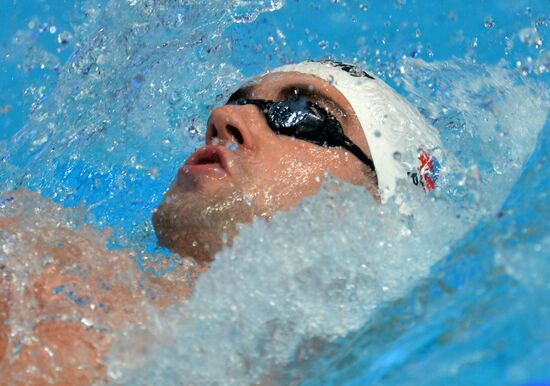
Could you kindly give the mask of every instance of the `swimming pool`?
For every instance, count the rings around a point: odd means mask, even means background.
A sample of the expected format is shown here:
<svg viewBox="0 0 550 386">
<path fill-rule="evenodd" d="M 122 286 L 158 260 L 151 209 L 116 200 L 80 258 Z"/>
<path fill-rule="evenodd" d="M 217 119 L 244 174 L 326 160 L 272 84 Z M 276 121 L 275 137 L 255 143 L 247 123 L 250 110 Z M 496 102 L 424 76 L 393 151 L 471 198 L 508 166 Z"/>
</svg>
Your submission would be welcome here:
<svg viewBox="0 0 550 386">
<path fill-rule="evenodd" d="M 422 1 L 152 1 L 86 1 L 78 2 L 14 1 L 2 35 L 2 81 L 1 192 L 24 185 L 67 207 L 81 206 L 81 220 L 98 228 L 114 227 L 110 248 L 131 247 L 143 256 L 151 252 L 170 254 L 157 248 L 149 217 L 182 161 L 201 143 L 209 108 L 223 101 L 240 80 L 284 63 L 327 56 L 361 63 L 408 97 L 441 132 L 445 144 L 464 166 L 434 199 L 433 212 L 406 224 L 372 206 L 361 191 L 343 184 L 337 194 L 328 187 L 293 213 L 280 214 L 271 224 L 257 223 L 244 228 L 234 247 L 222 253 L 190 303 L 159 317 L 151 333 L 157 340 L 133 367 L 122 359 L 139 345 L 130 337 L 112 350 L 109 373 L 118 383 L 135 384 L 229 383 L 242 384 L 257 381 L 276 368 L 274 376 L 280 384 L 525 384 L 550 381 L 549 273 L 548 132 L 548 3 L 544 1 L 484 2 L 476 5 L 454 0 L 436 6 Z M 2 196 L 2 207 L 11 205 L 8 196 Z M 180 315 L 192 313 L 194 320 L 182 320 Z M 295 234 L 309 234 L 310 238 L 296 240 Z"/>
</svg>

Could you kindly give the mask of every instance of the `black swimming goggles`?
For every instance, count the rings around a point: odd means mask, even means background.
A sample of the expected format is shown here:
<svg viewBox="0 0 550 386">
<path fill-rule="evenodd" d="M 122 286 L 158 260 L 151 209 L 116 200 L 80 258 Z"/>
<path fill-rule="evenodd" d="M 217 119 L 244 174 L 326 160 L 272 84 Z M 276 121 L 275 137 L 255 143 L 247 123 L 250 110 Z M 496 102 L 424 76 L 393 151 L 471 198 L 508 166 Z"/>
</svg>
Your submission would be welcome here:
<svg viewBox="0 0 550 386">
<path fill-rule="evenodd" d="M 346 136 L 340 123 L 335 117 L 322 107 L 303 98 L 298 99 L 277 101 L 272 101 L 260 99 L 239 99 L 231 102 L 230 104 L 243 105 L 251 104 L 259 107 L 264 115 L 270 128 L 276 133 L 289 136 L 310 142 L 320 146 L 331 147 L 342 147 L 349 151 L 366 165 L 374 172 L 375 168 L 373 161 L 356 145 Z"/>
</svg>

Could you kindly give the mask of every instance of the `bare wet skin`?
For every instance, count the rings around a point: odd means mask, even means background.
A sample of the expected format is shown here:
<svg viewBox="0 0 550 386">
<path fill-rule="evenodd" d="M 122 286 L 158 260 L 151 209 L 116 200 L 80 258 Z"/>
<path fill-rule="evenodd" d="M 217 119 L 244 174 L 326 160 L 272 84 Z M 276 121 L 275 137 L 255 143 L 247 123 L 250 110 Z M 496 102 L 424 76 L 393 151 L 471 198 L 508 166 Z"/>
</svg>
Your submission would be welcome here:
<svg viewBox="0 0 550 386">
<path fill-rule="evenodd" d="M 183 274 L 187 272 L 194 279 L 201 271 L 201 267 L 181 265 L 164 278 L 154 278 L 140 273 L 132 264 L 133 251 L 127 250 L 110 250 L 105 247 L 106 238 L 91 229 L 73 230 L 67 225 L 37 224 L 31 228 L 16 217 L 0 217 L 0 230 L 3 240 L 12 240 L 8 247 L 4 247 L 0 278 L 0 323 L 4 327 L 0 332 L 0 380 L 11 385 L 86 385 L 105 379 L 105 357 L 112 342 L 112 333 L 133 325 L 148 324 L 145 307 L 153 305 L 160 309 L 183 301 L 191 295 L 190 281 Z M 9 194 L 17 202 L 34 202 L 41 210 L 44 217 L 64 210 L 35 193 L 23 191 Z"/>
</svg>

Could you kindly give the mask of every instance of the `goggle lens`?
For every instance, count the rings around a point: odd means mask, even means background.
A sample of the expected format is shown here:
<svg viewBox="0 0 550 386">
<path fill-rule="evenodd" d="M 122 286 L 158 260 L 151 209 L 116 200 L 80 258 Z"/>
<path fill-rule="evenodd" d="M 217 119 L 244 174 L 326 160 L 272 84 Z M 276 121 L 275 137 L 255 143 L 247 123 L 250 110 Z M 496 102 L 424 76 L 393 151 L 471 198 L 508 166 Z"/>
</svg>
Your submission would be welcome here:
<svg viewBox="0 0 550 386">
<path fill-rule="evenodd" d="M 335 117 L 322 107 L 305 99 L 298 98 L 294 100 L 272 101 L 260 99 L 240 99 L 234 102 L 234 104 L 241 105 L 253 104 L 259 107 L 266 118 L 267 123 L 274 132 L 310 142 L 322 146 L 342 147 L 349 151 L 364 163 L 373 171 L 375 171 L 373 161 L 356 145 L 345 135 L 341 125 Z"/>
</svg>

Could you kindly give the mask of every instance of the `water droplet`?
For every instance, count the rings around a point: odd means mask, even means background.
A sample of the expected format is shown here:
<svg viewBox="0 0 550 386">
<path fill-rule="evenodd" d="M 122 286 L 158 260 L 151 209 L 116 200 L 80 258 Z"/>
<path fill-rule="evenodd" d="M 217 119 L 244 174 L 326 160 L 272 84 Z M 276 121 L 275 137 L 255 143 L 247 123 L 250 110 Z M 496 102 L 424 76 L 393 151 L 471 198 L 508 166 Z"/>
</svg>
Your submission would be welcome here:
<svg viewBox="0 0 550 386">
<path fill-rule="evenodd" d="M 94 324 L 93 322 L 85 318 L 81 318 L 81 323 L 84 324 L 85 327 L 89 328 L 93 326 Z"/>
<path fill-rule="evenodd" d="M 188 132 L 191 138 L 195 138 L 200 132 L 194 125 L 192 125 L 187 128 Z M 218 140 L 219 142 L 219 139 Z"/>
<path fill-rule="evenodd" d="M 417 48 L 412 51 L 411 50 L 410 56 L 413 58 L 417 58 L 421 51 L 420 48 Z"/>
<path fill-rule="evenodd" d="M 494 21 L 491 17 L 486 17 L 484 21 L 484 24 L 485 28 L 489 29 L 494 27 L 496 23 Z"/>
<path fill-rule="evenodd" d="M 536 28 L 523 28 L 518 34 L 519 37 L 522 42 L 523 43 L 529 46 L 533 45 L 537 47 L 537 48 L 541 46 L 543 44 L 543 40 L 538 31 Z"/>
<path fill-rule="evenodd" d="M 231 141 L 227 143 L 226 143 L 225 147 L 229 150 L 233 152 L 237 151 L 238 147 L 237 143 Z"/>
<path fill-rule="evenodd" d="M 400 161 L 402 156 L 401 157 L 401 153 L 397 151 L 396 150 L 393 154 L 393 158 L 398 161 Z"/>
<path fill-rule="evenodd" d="M 375 130 L 374 132 L 374 136 L 379 138 L 380 136 L 381 138 L 381 132 L 379 130 Z"/>
</svg>

